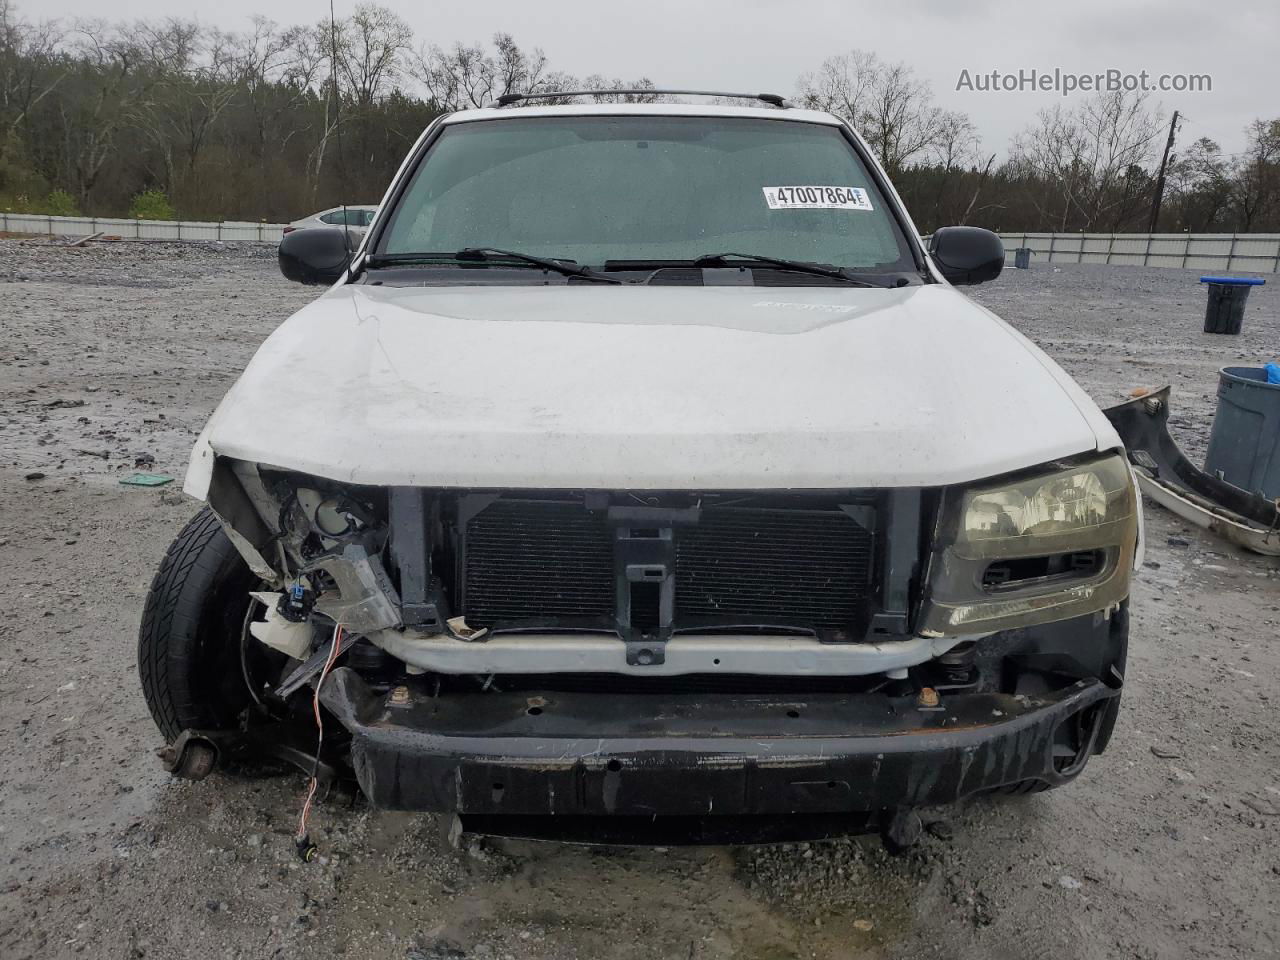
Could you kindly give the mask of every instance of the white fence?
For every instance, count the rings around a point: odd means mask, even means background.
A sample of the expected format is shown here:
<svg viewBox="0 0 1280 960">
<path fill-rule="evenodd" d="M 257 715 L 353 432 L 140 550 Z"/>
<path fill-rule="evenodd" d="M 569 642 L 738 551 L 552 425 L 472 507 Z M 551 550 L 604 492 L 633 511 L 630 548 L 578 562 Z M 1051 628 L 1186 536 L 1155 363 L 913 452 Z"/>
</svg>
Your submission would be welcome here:
<svg viewBox="0 0 1280 960">
<path fill-rule="evenodd" d="M 1262 273 L 1280 273 L 1280 234 L 1145 234 L 1009 233 L 1000 235 L 1011 260 L 1015 248 L 1031 248 L 1033 262 L 1132 265 Z M 98 233 L 131 239 L 277 242 L 281 238 L 285 224 L 245 222 L 189 222 L 33 215 L 0 213 L 0 232 L 65 236 L 86 236 Z"/>
<path fill-rule="evenodd" d="M 0 232 L 62 236 L 88 236 L 99 233 L 129 239 L 277 242 L 282 235 L 285 224 L 245 222 L 202 222 L 143 220 L 81 217 L 66 217 L 4 213 L 0 212 Z"/>
<path fill-rule="evenodd" d="M 1280 273 L 1280 234 L 1154 234 L 1010 233 L 1001 235 L 1010 261 L 1014 249 L 1024 247 L 1032 249 L 1032 262 L 1067 263 L 1097 263 L 1115 265 L 1134 265 L 1258 273 Z"/>
</svg>

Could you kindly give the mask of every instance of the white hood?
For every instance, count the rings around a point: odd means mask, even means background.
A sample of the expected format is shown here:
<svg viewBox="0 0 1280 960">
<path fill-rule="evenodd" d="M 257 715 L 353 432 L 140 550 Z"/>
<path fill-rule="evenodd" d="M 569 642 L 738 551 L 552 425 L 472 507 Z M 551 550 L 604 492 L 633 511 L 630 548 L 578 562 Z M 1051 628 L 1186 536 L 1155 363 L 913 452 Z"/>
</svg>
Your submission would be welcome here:
<svg viewBox="0 0 1280 960">
<path fill-rule="evenodd" d="M 653 489 L 754 489 L 930 486 L 978 479 L 1118 443 L 1113 430 L 1082 391 L 1040 351 L 994 316 L 942 283 L 896 289 L 625 286 L 585 285 L 431 287 L 337 286 L 288 320 L 267 339 L 219 407 L 194 451 L 187 492 L 204 497 L 213 453 L 361 484 L 478 487 Z"/>
</svg>

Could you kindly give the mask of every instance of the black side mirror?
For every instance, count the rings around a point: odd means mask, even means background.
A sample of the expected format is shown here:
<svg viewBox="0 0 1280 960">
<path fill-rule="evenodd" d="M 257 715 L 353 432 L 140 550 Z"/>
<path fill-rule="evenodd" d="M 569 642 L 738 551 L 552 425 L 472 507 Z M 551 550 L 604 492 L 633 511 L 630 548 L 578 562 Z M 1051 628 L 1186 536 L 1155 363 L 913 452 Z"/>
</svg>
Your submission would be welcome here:
<svg viewBox="0 0 1280 960">
<path fill-rule="evenodd" d="M 979 284 L 996 278 L 1003 269 L 1005 255 L 1002 241 L 995 233 L 981 228 L 965 226 L 939 228 L 933 233 L 928 249 L 939 270 L 950 283 L 957 285 L 970 285 Z"/>
<path fill-rule="evenodd" d="M 278 261 L 281 272 L 286 279 L 308 285 L 331 284 L 339 280 L 351 261 L 351 251 L 345 230 L 339 229 L 313 228 L 292 231 L 283 237 L 278 248 Z"/>
</svg>

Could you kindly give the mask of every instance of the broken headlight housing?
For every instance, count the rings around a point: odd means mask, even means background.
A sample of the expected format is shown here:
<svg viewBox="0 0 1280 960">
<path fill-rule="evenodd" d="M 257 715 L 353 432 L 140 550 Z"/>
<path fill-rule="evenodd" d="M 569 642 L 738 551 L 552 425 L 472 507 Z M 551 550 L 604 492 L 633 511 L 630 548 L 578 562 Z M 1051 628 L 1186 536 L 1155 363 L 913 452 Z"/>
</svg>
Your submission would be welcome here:
<svg viewBox="0 0 1280 960">
<path fill-rule="evenodd" d="M 944 494 L 921 618 L 921 633 L 934 636 L 981 634 L 1059 620 L 1109 609 L 1127 597 L 1131 568 L 1138 535 L 1138 499 L 1129 469 L 1122 456 L 1114 453 L 1086 461 L 1058 464 L 994 481 L 949 490 Z"/>
</svg>

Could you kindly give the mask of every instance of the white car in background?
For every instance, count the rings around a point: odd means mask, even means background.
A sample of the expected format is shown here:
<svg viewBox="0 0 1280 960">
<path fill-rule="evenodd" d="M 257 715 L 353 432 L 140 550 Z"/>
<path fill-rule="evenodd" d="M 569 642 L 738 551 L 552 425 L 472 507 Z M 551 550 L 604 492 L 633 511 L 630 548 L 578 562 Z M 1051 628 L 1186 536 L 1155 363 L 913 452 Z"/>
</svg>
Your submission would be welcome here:
<svg viewBox="0 0 1280 960">
<path fill-rule="evenodd" d="M 377 205 L 346 205 L 331 208 L 292 222 L 284 228 L 283 233 L 288 234 L 297 230 L 317 228 L 339 229 L 345 224 L 353 240 L 357 242 L 362 239 L 368 227 L 372 222 L 377 210 Z"/>
</svg>

